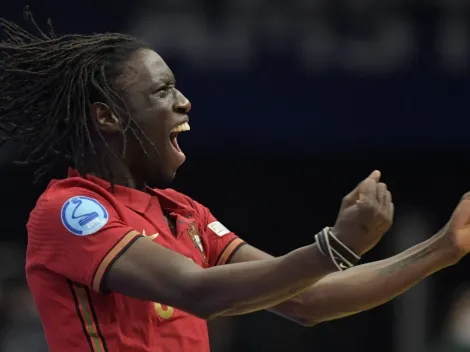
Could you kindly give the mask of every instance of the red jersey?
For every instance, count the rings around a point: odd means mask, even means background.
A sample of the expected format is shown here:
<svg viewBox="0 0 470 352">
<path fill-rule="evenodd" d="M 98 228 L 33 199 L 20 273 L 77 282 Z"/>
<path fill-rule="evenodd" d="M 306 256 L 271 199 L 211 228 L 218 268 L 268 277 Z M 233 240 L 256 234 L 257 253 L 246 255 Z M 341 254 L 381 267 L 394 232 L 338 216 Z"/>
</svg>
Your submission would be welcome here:
<svg viewBox="0 0 470 352">
<path fill-rule="evenodd" d="M 68 179 L 52 181 L 39 199 L 31 214 L 27 225 L 28 237 L 26 268 L 27 279 L 40 315 L 51 352 L 81 352 L 85 351 L 102 352 L 147 352 L 210 351 L 206 321 L 175 308 L 152 302 L 136 299 L 112 292 L 106 292 L 102 284 L 110 266 L 136 239 L 142 236 L 151 237 L 153 241 L 190 259 L 203 268 L 225 264 L 244 242 L 218 222 L 208 209 L 186 196 L 170 189 L 165 190 L 149 189 L 145 192 L 116 185 L 113 193 L 108 182 L 92 176 L 81 177 L 74 171 L 70 171 Z M 176 228 L 173 235 L 164 216 L 164 212 L 175 220 Z"/>
</svg>

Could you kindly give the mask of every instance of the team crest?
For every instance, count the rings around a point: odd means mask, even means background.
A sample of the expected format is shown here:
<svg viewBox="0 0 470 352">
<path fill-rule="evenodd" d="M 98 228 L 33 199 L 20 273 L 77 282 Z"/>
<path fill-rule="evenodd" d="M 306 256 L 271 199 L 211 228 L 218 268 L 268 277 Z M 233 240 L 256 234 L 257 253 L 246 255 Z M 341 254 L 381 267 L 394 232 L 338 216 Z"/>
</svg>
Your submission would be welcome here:
<svg viewBox="0 0 470 352">
<path fill-rule="evenodd" d="M 207 259 L 199 232 L 194 223 L 189 223 L 188 233 L 191 239 L 196 247 L 200 252 L 203 258 L 205 263 L 207 263 Z"/>
</svg>

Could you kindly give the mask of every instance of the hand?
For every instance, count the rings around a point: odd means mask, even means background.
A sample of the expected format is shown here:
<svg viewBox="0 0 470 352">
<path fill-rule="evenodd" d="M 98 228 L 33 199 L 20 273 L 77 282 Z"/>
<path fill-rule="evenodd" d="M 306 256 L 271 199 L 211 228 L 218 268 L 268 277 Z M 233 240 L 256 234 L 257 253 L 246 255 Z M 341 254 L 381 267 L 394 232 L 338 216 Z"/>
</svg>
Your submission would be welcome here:
<svg viewBox="0 0 470 352">
<path fill-rule="evenodd" d="M 438 235 L 439 235 L 446 239 L 450 239 L 450 241 L 445 241 L 451 245 L 450 251 L 455 263 L 470 252 L 470 191 L 464 195 L 454 211 L 448 223 L 439 231 Z"/>
<path fill-rule="evenodd" d="M 341 206 L 333 231 L 338 238 L 346 245 L 357 254 L 361 255 L 375 246 L 380 240 L 385 232 L 389 230 L 393 222 L 394 206 L 392 202 L 391 194 L 384 183 L 379 182 L 381 175 L 380 171 L 374 171 L 370 176 L 363 181 L 350 193 L 344 197 Z M 469 220 L 470 218 L 470 199 L 469 201 Z M 470 249 L 470 234 L 469 236 L 469 251 Z"/>
</svg>

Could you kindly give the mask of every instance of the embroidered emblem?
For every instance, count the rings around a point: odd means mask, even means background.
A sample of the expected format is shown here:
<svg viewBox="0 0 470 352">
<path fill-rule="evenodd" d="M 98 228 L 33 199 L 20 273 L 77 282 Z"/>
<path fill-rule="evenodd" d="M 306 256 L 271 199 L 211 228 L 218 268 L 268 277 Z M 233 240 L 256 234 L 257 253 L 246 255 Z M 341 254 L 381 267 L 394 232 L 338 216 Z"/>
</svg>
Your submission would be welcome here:
<svg viewBox="0 0 470 352">
<path fill-rule="evenodd" d="M 204 249 L 202 241 L 198 230 L 193 222 L 188 224 L 189 228 L 188 229 L 188 233 L 195 246 L 200 252 L 203 258 L 205 263 L 207 263 L 207 258 Z"/>
</svg>

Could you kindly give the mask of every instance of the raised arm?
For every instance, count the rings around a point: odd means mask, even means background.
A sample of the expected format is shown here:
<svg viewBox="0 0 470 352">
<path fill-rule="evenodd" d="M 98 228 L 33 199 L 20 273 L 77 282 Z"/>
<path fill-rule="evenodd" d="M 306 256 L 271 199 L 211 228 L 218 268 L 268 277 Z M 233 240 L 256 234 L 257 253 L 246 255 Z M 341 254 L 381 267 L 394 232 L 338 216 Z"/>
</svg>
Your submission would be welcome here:
<svg viewBox="0 0 470 352">
<path fill-rule="evenodd" d="M 110 267 L 109 272 L 103 284 L 106 288 L 126 295 L 170 305 L 204 318 L 208 318 L 234 311 L 246 313 L 267 308 L 294 296 L 331 272 L 338 270 L 329 256 L 315 244 L 301 248 L 281 257 L 265 260 L 213 267 L 204 270 L 185 258 L 145 239 L 141 239 L 133 243 Z M 378 183 L 379 173 L 374 172 L 344 199 L 338 218 L 332 232 L 342 242 L 359 254 L 363 253 L 375 244 L 390 225 L 393 211 L 390 195 L 384 184 Z"/>
<path fill-rule="evenodd" d="M 428 240 L 409 249 L 400 254 L 384 260 L 358 266 L 348 270 L 331 274 L 325 277 L 298 295 L 278 305 L 271 307 L 270 311 L 306 326 L 312 326 L 321 322 L 335 319 L 354 314 L 380 305 L 399 295 L 426 277 L 437 271 L 454 264 L 470 250 L 470 197 L 467 193 L 458 205 L 449 223 L 440 231 Z M 231 263 L 258 260 L 270 260 L 271 256 L 253 247 L 245 245 L 233 256 Z M 232 310 L 225 315 L 243 314 L 243 311 Z"/>
<path fill-rule="evenodd" d="M 436 235 L 429 240 L 388 259 L 358 266 L 348 270 L 328 275 L 298 295 L 269 309 L 271 311 L 305 326 L 312 326 L 322 322 L 343 317 L 376 307 L 389 301 L 402 293 L 429 275 L 447 266 L 454 264 L 456 260 L 456 254 L 446 236 Z M 230 263 L 236 263 L 257 260 L 269 260 L 273 257 L 253 247 L 245 245 L 233 257 Z M 225 315 L 234 315 L 243 314 L 243 311 L 232 310 Z"/>
<path fill-rule="evenodd" d="M 320 252 L 314 244 L 296 250 L 284 256 L 263 261 L 234 264 L 203 269 L 186 258 L 142 237 L 129 247 L 111 267 L 104 284 L 107 289 L 141 299 L 158 302 L 175 307 L 205 319 L 212 318 L 225 312 L 249 305 L 254 310 L 267 308 L 266 302 L 273 300 L 280 301 L 290 298 L 337 268 Z"/>
<path fill-rule="evenodd" d="M 186 258 L 142 236 L 121 218 L 118 204 L 108 193 L 92 191 L 83 187 L 66 187 L 53 196 L 40 198 L 28 222 L 29 237 L 29 250 L 34 251 L 38 263 L 49 270 L 79 284 L 86 285 L 100 293 L 110 291 L 175 307 L 203 318 L 210 318 L 232 310 L 247 312 L 266 308 L 290 298 L 338 268 L 341 264 L 348 265 L 357 258 L 347 248 L 360 255 L 376 243 L 390 224 L 392 210 L 390 196 L 384 184 L 378 183 L 379 173 L 375 171 L 344 199 L 336 222 L 332 231 L 323 231 L 319 237 L 325 241 L 331 240 L 340 255 L 328 255 L 324 241 L 304 247 L 279 258 L 203 269 Z M 82 219 L 88 214 L 93 214 L 93 220 Z M 76 217 L 76 211 L 84 215 Z"/>
</svg>

